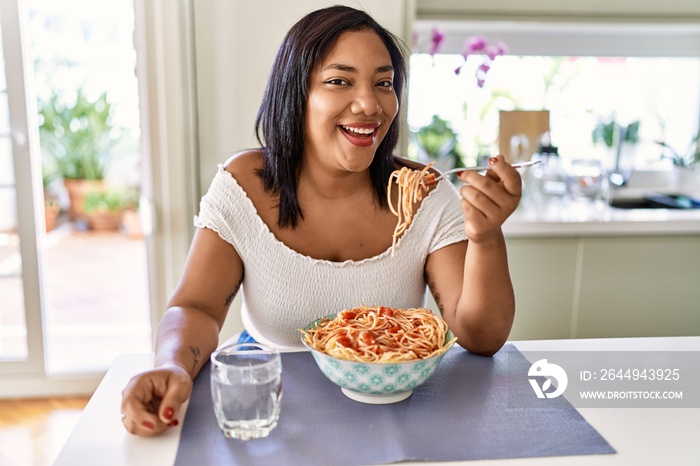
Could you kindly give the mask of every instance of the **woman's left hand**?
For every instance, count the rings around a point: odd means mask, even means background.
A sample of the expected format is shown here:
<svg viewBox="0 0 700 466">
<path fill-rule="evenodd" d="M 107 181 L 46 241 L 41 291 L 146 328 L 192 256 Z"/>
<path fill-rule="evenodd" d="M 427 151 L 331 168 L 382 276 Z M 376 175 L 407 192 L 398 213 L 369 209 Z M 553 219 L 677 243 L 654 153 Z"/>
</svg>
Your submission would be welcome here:
<svg viewBox="0 0 700 466">
<path fill-rule="evenodd" d="M 470 242 L 477 243 L 486 242 L 495 237 L 494 233 L 499 232 L 503 223 L 514 212 L 518 205 L 521 197 L 522 187 L 521 177 L 517 170 L 508 164 L 502 154 L 489 159 L 488 163 L 490 168 L 484 176 L 477 172 L 467 170 L 458 175 L 459 179 L 467 184 L 459 189 L 462 197 L 461 206 L 465 216 L 465 223 L 464 230 Z"/>
</svg>

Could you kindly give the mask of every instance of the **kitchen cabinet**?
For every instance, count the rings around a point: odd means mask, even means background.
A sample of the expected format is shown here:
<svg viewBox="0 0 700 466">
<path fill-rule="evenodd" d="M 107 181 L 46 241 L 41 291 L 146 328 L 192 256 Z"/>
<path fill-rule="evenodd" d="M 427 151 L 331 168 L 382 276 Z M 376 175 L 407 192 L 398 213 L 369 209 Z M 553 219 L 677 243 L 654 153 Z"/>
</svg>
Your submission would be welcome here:
<svg viewBox="0 0 700 466">
<path fill-rule="evenodd" d="M 669 336 L 700 335 L 700 237 L 680 236 L 654 236 L 650 237 L 615 238 L 583 238 L 578 314 L 575 338 L 609 337 Z"/>
<path fill-rule="evenodd" d="M 509 262 L 517 300 L 516 316 L 510 340 L 534 339 L 667 336 L 700 335 L 700 235 L 619 236 L 596 236 L 519 238 L 508 238 Z"/>
<path fill-rule="evenodd" d="M 568 338 L 570 334 L 572 314 L 572 306 L 576 289 L 577 240 L 572 238 L 531 238 L 508 240 L 509 265 L 516 298 L 516 315 L 510 337 L 512 340 L 535 339 L 551 339 Z"/>
</svg>

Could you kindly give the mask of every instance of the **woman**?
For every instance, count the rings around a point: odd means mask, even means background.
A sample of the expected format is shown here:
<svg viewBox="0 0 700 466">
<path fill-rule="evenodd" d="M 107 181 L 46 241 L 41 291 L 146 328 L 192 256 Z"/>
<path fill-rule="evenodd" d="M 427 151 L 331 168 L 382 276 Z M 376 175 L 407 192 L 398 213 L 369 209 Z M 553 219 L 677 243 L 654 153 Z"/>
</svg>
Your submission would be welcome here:
<svg viewBox="0 0 700 466">
<path fill-rule="evenodd" d="M 245 328 L 256 341 L 288 350 L 301 346 L 298 328 L 323 315 L 362 304 L 408 308 L 424 305 L 426 283 L 461 347 L 488 356 L 498 351 L 509 335 L 514 313 L 514 299 L 501 226 L 520 201 L 520 176 L 501 156 L 491 159 L 487 175 L 464 171 L 459 178 L 466 183 L 458 193 L 449 181 L 438 182 L 420 204 L 410 227 L 400 238 L 392 255 L 392 236 L 397 220 L 388 207 L 386 186 L 392 171 L 412 162 L 393 156 L 400 126 L 396 118 L 406 78 L 405 61 L 395 38 L 365 13 L 342 5 L 313 12 L 291 27 L 278 52 L 255 126 L 262 148 L 237 154 L 218 169 L 195 222 L 198 227 L 180 283 L 161 322 L 157 338 L 155 368 L 133 378 L 124 391 L 122 407 L 124 425 L 132 433 L 151 436 L 177 424 L 176 413 L 191 392 L 193 380 L 218 343 L 218 335 L 230 304 L 241 286 L 243 291 L 242 317 Z"/>
</svg>

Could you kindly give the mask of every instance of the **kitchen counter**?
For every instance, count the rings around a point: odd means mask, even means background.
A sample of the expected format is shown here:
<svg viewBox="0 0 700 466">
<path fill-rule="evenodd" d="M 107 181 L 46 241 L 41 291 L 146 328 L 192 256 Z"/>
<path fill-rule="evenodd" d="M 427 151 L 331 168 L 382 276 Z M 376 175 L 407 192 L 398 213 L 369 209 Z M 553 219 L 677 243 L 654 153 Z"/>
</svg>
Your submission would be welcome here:
<svg viewBox="0 0 700 466">
<path fill-rule="evenodd" d="M 695 236 L 700 235 L 700 209 L 637 208 L 633 209 L 615 208 L 601 202 L 597 203 L 577 201 L 551 202 L 543 206 L 537 206 L 529 199 L 523 198 L 520 206 L 506 222 L 503 229 L 506 237 L 519 238 L 554 237 L 623 236 L 669 236 L 674 235 Z M 640 170 L 633 172 L 624 187 L 614 189 L 611 193 L 611 199 L 627 199 L 642 198 L 649 194 L 662 193 L 684 194 L 700 200 L 700 170 L 673 169 L 650 171 Z"/>
<path fill-rule="evenodd" d="M 504 234 L 508 237 L 516 238 L 558 236 L 562 237 L 581 236 L 680 235 L 700 235 L 700 209 L 620 209 L 601 204 L 597 205 L 580 202 L 558 205 L 549 205 L 539 209 L 524 202 L 506 222 L 503 227 Z"/>
</svg>

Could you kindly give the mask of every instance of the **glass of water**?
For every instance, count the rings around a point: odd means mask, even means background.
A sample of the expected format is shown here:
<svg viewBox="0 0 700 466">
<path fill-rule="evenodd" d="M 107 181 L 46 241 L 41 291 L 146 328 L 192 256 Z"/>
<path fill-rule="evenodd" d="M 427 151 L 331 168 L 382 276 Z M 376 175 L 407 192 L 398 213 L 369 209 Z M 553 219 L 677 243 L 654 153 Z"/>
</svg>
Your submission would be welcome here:
<svg viewBox="0 0 700 466">
<path fill-rule="evenodd" d="M 593 202 L 606 202 L 609 195 L 609 188 L 606 173 L 601 162 L 596 159 L 576 159 L 571 162 L 569 180 L 569 192 L 573 200 Z"/>
<path fill-rule="evenodd" d="M 256 343 L 242 343 L 222 347 L 211 354 L 211 388 L 214 410 L 220 428 L 227 437 L 248 440 L 267 436 L 276 427 L 279 415 L 282 390 L 281 377 L 282 366 L 279 352 Z"/>
</svg>

